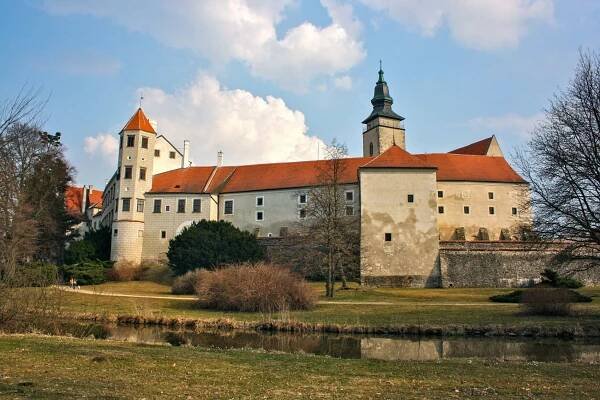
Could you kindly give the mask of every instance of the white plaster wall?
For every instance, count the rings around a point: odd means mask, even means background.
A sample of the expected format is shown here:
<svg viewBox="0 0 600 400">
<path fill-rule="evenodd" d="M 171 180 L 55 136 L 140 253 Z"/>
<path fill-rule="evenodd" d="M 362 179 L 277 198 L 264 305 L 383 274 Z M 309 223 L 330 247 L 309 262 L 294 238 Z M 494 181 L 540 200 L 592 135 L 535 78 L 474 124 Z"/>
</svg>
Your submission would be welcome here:
<svg viewBox="0 0 600 400">
<path fill-rule="evenodd" d="M 160 151 L 160 156 L 154 158 L 154 167 L 153 174 L 157 174 L 163 172 L 168 171 L 182 167 L 182 156 L 179 151 L 168 142 L 163 136 L 159 136 L 156 141 L 155 149 Z M 175 152 L 175 158 L 171 159 L 168 154 L 172 151 Z"/>
</svg>

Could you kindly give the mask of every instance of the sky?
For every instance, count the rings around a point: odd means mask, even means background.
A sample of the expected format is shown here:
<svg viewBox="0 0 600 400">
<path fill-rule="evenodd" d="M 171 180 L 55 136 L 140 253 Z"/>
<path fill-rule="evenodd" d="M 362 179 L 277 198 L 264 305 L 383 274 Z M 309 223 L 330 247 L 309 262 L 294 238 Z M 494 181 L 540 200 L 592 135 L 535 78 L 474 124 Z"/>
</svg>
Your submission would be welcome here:
<svg viewBox="0 0 600 400">
<path fill-rule="evenodd" d="M 215 165 L 218 150 L 223 150 L 225 165 L 316 159 L 334 138 L 348 146 L 350 155 L 362 155 L 361 122 L 368 114 L 381 59 L 396 111 L 406 118 L 407 151 L 418 153 L 445 152 L 495 134 L 507 156 L 526 143 L 553 95 L 569 83 L 581 49 L 598 50 L 600 31 L 600 0 L 319 0 L 97 0 L 0 0 L 0 102 L 10 101 L 24 88 L 36 90 L 48 100 L 42 118 L 44 130 L 62 133 L 67 157 L 75 168 L 75 182 L 102 187 L 115 170 L 119 132 L 141 102 L 145 112 L 171 142 L 181 148 L 185 139 L 190 140 L 193 165 Z"/>
</svg>

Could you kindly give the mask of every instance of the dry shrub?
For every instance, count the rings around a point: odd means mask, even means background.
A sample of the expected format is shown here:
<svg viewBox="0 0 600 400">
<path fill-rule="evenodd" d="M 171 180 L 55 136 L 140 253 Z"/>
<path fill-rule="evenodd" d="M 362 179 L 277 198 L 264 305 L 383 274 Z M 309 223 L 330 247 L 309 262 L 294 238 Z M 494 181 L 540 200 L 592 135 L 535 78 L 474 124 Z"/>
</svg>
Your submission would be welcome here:
<svg viewBox="0 0 600 400">
<path fill-rule="evenodd" d="M 521 297 L 522 308 L 526 314 L 533 315 L 560 316 L 565 316 L 571 314 L 571 303 L 573 300 L 572 295 L 568 289 L 560 288 L 535 288 L 524 291 Z"/>
<path fill-rule="evenodd" d="M 179 295 L 184 294 L 196 294 L 196 288 L 199 282 L 201 269 L 197 269 L 195 270 L 186 272 L 186 273 L 176 278 L 173 283 L 171 289 L 171 293 Z"/>
<path fill-rule="evenodd" d="M 106 273 L 108 280 L 113 281 L 135 281 L 139 280 L 143 272 L 143 269 L 141 264 L 130 261 L 118 261 Z"/>
<path fill-rule="evenodd" d="M 196 290 L 202 307 L 220 310 L 269 313 L 296 310 L 303 310 L 312 308 L 316 302 L 316 294 L 304 279 L 285 268 L 265 263 L 255 264 L 237 264 L 211 271 L 202 270 L 199 274 L 199 280 Z"/>
<path fill-rule="evenodd" d="M 143 281 L 148 281 L 161 284 L 170 285 L 173 283 L 174 279 L 172 271 L 166 263 L 158 260 L 156 261 L 142 261 L 141 266 L 142 271 L 139 279 Z"/>
</svg>

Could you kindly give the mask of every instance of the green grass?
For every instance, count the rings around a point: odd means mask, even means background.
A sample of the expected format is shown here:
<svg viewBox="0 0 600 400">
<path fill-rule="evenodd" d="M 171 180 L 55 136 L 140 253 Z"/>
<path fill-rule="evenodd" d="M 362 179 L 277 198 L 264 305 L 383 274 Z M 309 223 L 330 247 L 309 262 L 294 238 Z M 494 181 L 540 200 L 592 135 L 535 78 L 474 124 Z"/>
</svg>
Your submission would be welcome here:
<svg viewBox="0 0 600 400">
<path fill-rule="evenodd" d="M 537 398 L 549 399 L 598 398 L 600 391 L 600 369 L 593 365 L 580 363 L 498 362 L 476 359 L 457 359 L 432 362 L 392 362 L 369 360 L 348 360 L 298 354 L 279 354 L 245 350 L 209 350 L 201 348 L 139 345 L 126 343 L 59 338 L 22 336 L 0 336 L 0 399 L 73 399 L 82 397 L 100 399 L 230 399 L 253 398 L 298 399 L 457 399 L 486 397 L 508 399 Z"/>
<path fill-rule="evenodd" d="M 581 289 L 583 293 L 593 296 L 593 303 L 575 305 L 577 315 L 566 317 L 524 317 L 519 315 L 519 306 L 515 304 L 505 304 L 493 303 L 488 300 L 489 295 L 509 292 L 512 289 L 358 289 L 354 290 L 338 291 L 334 300 L 344 304 L 320 304 L 313 310 L 287 313 L 282 315 L 265 315 L 254 313 L 221 312 L 199 309 L 193 301 L 188 301 L 99 296 L 77 293 L 58 293 L 62 307 L 66 311 L 72 312 L 117 315 L 121 314 L 150 316 L 181 317 L 202 319 L 215 318 L 229 318 L 244 321 L 257 321 L 269 318 L 280 319 L 290 319 L 302 322 L 370 326 L 380 326 L 404 324 L 441 325 L 486 325 L 495 324 L 515 326 L 530 325 L 560 326 L 577 324 L 600 324 L 600 288 Z M 116 293 L 151 295 L 169 295 L 168 287 L 148 282 L 106 283 L 95 287 L 94 290 Z M 330 300 L 323 297 L 323 284 L 312 284 L 321 294 L 320 300 Z M 391 305 L 380 305 L 364 304 L 366 302 L 385 302 Z"/>
</svg>

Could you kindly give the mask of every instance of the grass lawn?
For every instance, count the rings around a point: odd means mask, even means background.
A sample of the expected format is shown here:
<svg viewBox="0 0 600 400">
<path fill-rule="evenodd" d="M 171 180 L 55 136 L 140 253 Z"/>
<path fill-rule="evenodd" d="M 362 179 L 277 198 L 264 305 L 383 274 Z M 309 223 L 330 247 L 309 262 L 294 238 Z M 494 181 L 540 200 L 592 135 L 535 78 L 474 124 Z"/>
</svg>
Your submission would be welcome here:
<svg viewBox="0 0 600 400">
<path fill-rule="evenodd" d="M 392 362 L 368 360 L 351 360 L 299 354 L 282 354 L 243 350 L 210 350 L 201 348 L 140 345 L 121 342 L 97 341 L 52 337 L 18 336 L 0 336 L 0 399 L 60 399 L 77 398 L 112 399 L 130 398 L 141 399 L 236 399 L 240 398 L 307 399 L 457 399 L 486 397 L 508 399 L 536 398 L 563 399 L 582 398 L 591 399 L 600 397 L 600 369 L 595 365 L 579 363 L 500 362 L 471 359 L 445 360 L 434 362 Z"/>
<path fill-rule="evenodd" d="M 594 297 L 593 303 L 576 305 L 577 315 L 568 317 L 524 317 L 518 315 L 519 305 L 493 303 L 488 300 L 489 295 L 507 292 L 512 289 L 360 289 L 355 287 L 354 290 L 338 291 L 333 301 L 341 304 L 320 304 L 313 310 L 287 313 L 280 315 L 264 315 L 256 313 L 219 312 L 199 309 L 193 301 L 100 296 L 78 293 L 58 293 L 62 306 L 66 311 L 116 315 L 120 314 L 154 316 L 199 318 L 230 318 L 238 320 L 253 321 L 268 319 L 290 319 L 301 322 L 372 326 L 380 326 L 406 324 L 451 325 L 484 325 L 497 324 L 517 326 L 522 325 L 571 325 L 575 323 L 592 324 L 600 324 L 600 288 L 586 288 L 581 291 Z M 149 282 L 122 282 L 104 284 L 84 289 L 116 293 L 150 295 L 170 295 L 169 287 Z M 320 300 L 330 300 L 323 297 L 323 285 L 314 283 L 315 290 L 319 290 L 321 295 Z M 391 303 L 372 305 L 367 302 Z"/>
</svg>

